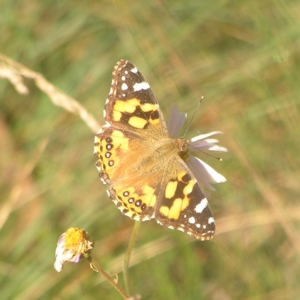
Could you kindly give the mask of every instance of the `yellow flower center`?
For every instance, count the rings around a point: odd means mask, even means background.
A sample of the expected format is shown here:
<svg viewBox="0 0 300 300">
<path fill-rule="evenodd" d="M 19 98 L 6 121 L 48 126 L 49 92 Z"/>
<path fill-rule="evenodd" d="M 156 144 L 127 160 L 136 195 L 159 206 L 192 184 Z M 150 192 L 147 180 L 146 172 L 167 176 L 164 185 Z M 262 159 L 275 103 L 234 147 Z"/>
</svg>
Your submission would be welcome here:
<svg viewBox="0 0 300 300">
<path fill-rule="evenodd" d="M 76 248 L 83 244 L 85 240 L 83 230 L 82 230 L 78 228 L 70 228 L 66 231 L 65 238 L 65 247 L 68 248 Z"/>
</svg>

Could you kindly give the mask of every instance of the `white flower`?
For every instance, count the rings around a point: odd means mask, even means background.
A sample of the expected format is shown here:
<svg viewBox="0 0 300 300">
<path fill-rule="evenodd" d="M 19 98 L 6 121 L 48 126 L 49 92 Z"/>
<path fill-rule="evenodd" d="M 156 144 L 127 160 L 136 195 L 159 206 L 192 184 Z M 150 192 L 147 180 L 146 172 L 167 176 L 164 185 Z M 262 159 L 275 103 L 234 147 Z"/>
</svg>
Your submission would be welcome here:
<svg viewBox="0 0 300 300">
<path fill-rule="evenodd" d="M 207 164 L 197 157 L 193 156 L 189 154 L 185 161 L 189 168 L 192 172 L 198 182 L 201 182 L 211 190 L 216 190 L 209 183 L 218 183 L 225 182 L 226 178 L 211 167 Z M 217 134 L 222 134 L 222 131 L 214 131 L 209 133 L 199 135 L 187 141 L 189 151 L 193 151 L 197 150 L 202 151 L 212 151 L 227 152 L 227 149 L 216 144 L 218 143 L 218 140 L 210 137 Z M 177 106 L 173 106 L 171 110 L 170 119 L 168 125 L 169 136 L 173 138 L 177 137 L 186 119 L 187 115 L 186 113 L 179 113 Z"/>
<path fill-rule="evenodd" d="M 93 247 L 93 241 L 90 237 L 86 231 L 78 228 L 69 228 L 66 232 L 61 235 L 57 243 L 56 254 L 55 252 L 56 259 L 54 265 L 54 267 L 57 272 L 61 272 L 64 263 L 67 262 L 78 263 L 82 255 L 89 255 L 89 253 Z"/>
</svg>

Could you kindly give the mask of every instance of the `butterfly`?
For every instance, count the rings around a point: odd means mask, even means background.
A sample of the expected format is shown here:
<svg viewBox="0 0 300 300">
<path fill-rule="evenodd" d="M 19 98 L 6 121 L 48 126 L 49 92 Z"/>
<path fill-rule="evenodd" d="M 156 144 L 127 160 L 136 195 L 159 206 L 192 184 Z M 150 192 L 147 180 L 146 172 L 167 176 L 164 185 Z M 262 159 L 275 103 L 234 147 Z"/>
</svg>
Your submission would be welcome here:
<svg viewBox="0 0 300 300">
<path fill-rule="evenodd" d="M 190 149 L 202 149 L 225 151 L 223 147 L 213 145 L 218 141 L 213 139 L 202 139 L 221 132 L 215 132 L 189 140 L 182 138 L 174 138 L 170 133 L 158 103 L 147 81 L 134 64 L 127 60 L 121 60 L 115 65 L 110 91 L 105 105 L 104 116 L 106 123 L 95 136 L 94 145 L 94 153 L 97 158 L 96 166 L 103 184 L 109 184 L 108 195 L 123 214 L 137 221 L 143 221 L 155 219 L 158 224 L 187 233 L 201 240 L 207 240 L 212 238 L 215 232 L 215 222 L 207 199 L 200 187 L 198 181 L 209 181 L 222 182 L 226 180 L 223 176 L 198 159 L 190 155 Z M 176 113 L 179 120 L 183 116 Z"/>
</svg>

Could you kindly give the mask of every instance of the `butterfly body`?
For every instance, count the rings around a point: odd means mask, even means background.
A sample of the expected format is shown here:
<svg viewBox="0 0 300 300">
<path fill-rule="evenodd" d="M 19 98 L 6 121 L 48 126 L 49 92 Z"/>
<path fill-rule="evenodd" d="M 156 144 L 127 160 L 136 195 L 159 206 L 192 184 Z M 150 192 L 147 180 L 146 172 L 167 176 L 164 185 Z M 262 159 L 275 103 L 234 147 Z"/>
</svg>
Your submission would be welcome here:
<svg viewBox="0 0 300 300">
<path fill-rule="evenodd" d="M 104 114 L 106 123 L 96 135 L 94 152 L 98 159 L 96 165 L 100 174 L 100 178 L 105 184 L 109 184 L 108 195 L 123 214 L 137 221 L 142 221 L 154 219 L 161 225 L 180 230 L 202 240 L 212 238 L 215 231 L 215 224 L 207 200 L 196 179 L 186 162 L 189 156 L 188 147 L 189 140 L 170 137 L 167 127 L 157 101 L 149 85 L 143 76 L 131 62 L 122 59 L 115 66 L 111 88 L 105 107 Z"/>
</svg>

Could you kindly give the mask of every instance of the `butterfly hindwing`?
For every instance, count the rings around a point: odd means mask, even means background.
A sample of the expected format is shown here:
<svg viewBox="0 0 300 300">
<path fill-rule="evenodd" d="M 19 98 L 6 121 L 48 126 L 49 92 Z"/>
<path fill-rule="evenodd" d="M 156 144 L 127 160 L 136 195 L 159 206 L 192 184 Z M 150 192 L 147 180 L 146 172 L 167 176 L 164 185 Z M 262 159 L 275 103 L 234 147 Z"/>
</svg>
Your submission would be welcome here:
<svg viewBox="0 0 300 300">
<path fill-rule="evenodd" d="M 176 175 L 170 178 L 168 182 L 166 183 L 160 204 L 155 214 L 155 218 L 158 223 L 169 228 L 180 230 L 203 240 L 212 238 L 215 231 L 215 223 L 207 199 L 193 175 L 180 159 L 176 159 L 176 160 L 171 167 L 177 170 Z"/>
<path fill-rule="evenodd" d="M 105 125 L 95 137 L 94 144 L 94 154 L 99 158 L 96 164 L 96 166 L 100 174 L 99 174 L 102 181 L 109 184 L 119 178 L 122 173 L 125 177 L 128 167 L 127 162 L 133 159 L 134 154 L 130 150 L 133 146 L 134 143 L 138 138 L 134 133 L 120 130 L 109 125 Z"/>
</svg>

